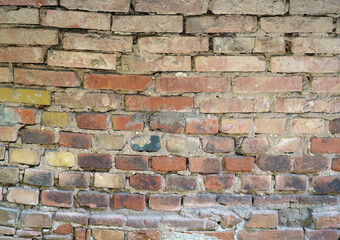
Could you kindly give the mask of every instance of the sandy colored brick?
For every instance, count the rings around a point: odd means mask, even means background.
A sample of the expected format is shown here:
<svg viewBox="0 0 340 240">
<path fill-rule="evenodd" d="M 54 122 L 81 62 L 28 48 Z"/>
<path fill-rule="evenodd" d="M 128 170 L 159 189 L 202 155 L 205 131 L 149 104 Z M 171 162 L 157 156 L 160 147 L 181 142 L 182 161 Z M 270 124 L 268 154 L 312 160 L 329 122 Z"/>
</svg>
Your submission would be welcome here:
<svg viewBox="0 0 340 240">
<path fill-rule="evenodd" d="M 89 50 L 108 52 L 131 52 L 132 50 L 133 38 L 130 36 L 113 36 L 107 35 L 91 34 L 69 33 L 65 33 L 63 41 L 63 48 L 66 49 Z"/>
<path fill-rule="evenodd" d="M 9 183 L 14 184 L 19 182 L 19 169 L 15 167 L 0 167 L 0 182 L 3 183 Z"/>
<path fill-rule="evenodd" d="M 339 13 L 340 11 L 340 6 L 337 1 L 327 0 L 310 1 L 308 0 L 291 0 L 290 3 L 290 11 L 288 11 L 292 14 L 296 14 L 315 15 L 323 15 L 333 13 Z"/>
<path fill-rule="evenodd" d="M 227 119 L 223 119 L 221 120 L 220 131 L 224 133 L 235 134 L 247 134 L 251 132 L 253 124 L 253 120 L 251 119 L 234 119 L 231 118 Z"/>
<path fill-rule="evenodd" d="M 107 69 L 116 70 L 116 55 L 112 54 L 81 52 L 71 52 L 67 51 L 53 50 L 48 53 L 47 64 L 53 66 L 69 67 L 82 68 L 103 69 Z"/>
<path fill-rule="evenodd" d="M 45 153 L 46 157 L 45 157 L 48 165 L 56 167 L 73 167 L 74 165 L 74 157 L 73 153 L 69 152 L 55 152 L 52 151 Z"/>
<path fill-rule="evenodd" d="M 44 63 L 44 58 L 45 50 L 44 48 L 36 47 L 1 47 L 0 50 L 0 62 L 11 62 L 16 63 L 14 62 L 21 63 Z"/>
<path fill-rule="evenodd" d="M 255 45 L 254 49 L 253 50 L 254 53 L 285 53 L 285 39 L 282 37 L 259 37 L 261 38 L 256 38 Z"/>
<path fill-rule="evenodd" d="M 22 204 L 33 205 L 37 205 L 39 201 L 39 190 L 37 189 L 16 188 L 11 188 L 8 190 L 7 199 L 10 203 L 11 202 Z"/>
<path fill-rule="evenodd" d="M 214 52 L 221 53 L 251 53 L 254 48 L 255 44 L 255 38 L 242 38 L 222 37 L 215 37 L 213 40 L 213 46 Z"/>
<path fill-rule="evenodd" d="M 112 26 L 111 30 L 115 32 L 131 33 L 140 32 L 150 33 L 151 32 L 161 33 L 164 32 L 175 33 L 179 33 L 183 31 L 183 16 L 179 16 L 153 15 L 155 16 L 149 15 L 145 15 L 143 16 L 113 16 L 112 21 Z"/>
<path fill-rule="evenodd" d="M 196 37 L 183 37 L 175 35 L 170 37 L 143 37 L 138 39 L 138 47 L 139 51 L 146 51 L 152 53 L 169 53 L 190 54 L 188 53 L 207 51 L 209 50 L 209 43 L 208 38 L 204 38 L 200 39 Z"/>
<path fill-rule="evenodd" d="M 12 89 L 7 87 L 3 87 L 1 88 L 0 89 L 0 101 L 3 101 L 17 103 L 26 103 L 31 104 L 46 105 L 50 105 L 50 94 L 49 92 L 44 90 L 28 89 Z"/>
<path fill-rule="evenodd" d="M 262 153 L 266 152 L 269 148 L 269 144 L 266 138 L 245 138 L 242 143 L 241 147 L 244 153 Z"/>
<path fill-rule="evenodd" d="M 0 126 L 0 141 L 9 142 L 15 142 L 17 140 L 18 136 L 18 130 L 13 127 L 5 126 Z"/>
<path fill-rule="evenodd" d="M 124 174 L 120 174 L 104 173 L 95 173 L 94 178 L 94 186 L 100 188 L 116 188 L 121 189 L 125 187 L 125 182 L 126 182 Z"/>
<path fill-rule="evenodd" d="M 188 17 L 186 20 L 186 33 L 233 33 L 250 32 L 254 32 L 258 29 L 256 17 L 250 16 L 196 16 L 194 17 Z"/>
<path fill-rule="evenodd" d="M 124 240 L 124 232 L 122 231 L 112 230 L 98 229 L 94 229 L 92 232 L 92 237 L 96 240 L 104 240 L 111 239 L 120 240 Z"/>
<path fill-rule="evenodd" d="M 9 82 L 11 81 L 10 77 L 10 73 L 9 68 L 5 67 L 0 67 L 0 82 Z"/>
<path fill-rule="evenodd" d="M 292 42 L 292 52 L 295 53 L 340 53 L 340 39 L 336 38 L 310 38 L 300 37 L 298 38 L 294 38 Z"/>
<path fill-rule="evenodd" d="M 265 71 L 265 61 L 260 59 L 256 56 L 199 56 L 195 58 L 195 65 L 196 71 L 204 72 L 205 71 L 211 72 L 220 71 L 240 72 L 244 71 L 247 72 L 256 71 L 254 72 L 261 71 Z"/>
<path fill-rule="evenodd" d="M 292 120 L 292 129 L 294 133 L 301 134 L 301 133 L 306 134 L 320 133 L 323 131 L 324 127 L 325 124 L 323 119 L 311 118 L 297 118 Z"/>
<path fill-rule="evenodd" d="M 0 5 L 12 5 L 25 6 L 29 6 L 38 7 L 38 8 L 42 6 L 56 6 L 58 5 L 58 1 L 56 0 L 2 0 L 0 3 Z"/>
<path fill-rule="evenodd" d="M 280 140 L 277 144 L 272 145 L 271 149 L 275 152 L 279 153 L 283 153 L 287 152 L 288 153 L 292 152 L 293 153 L 298 151 L 302 149 L 302 139 L 300 138 L 296 138 L 284 138 Z"/>
<path fill-rule="evenodd" d="M 316 77 L 312 82 L 311 87 L 311 91 L 313 92 L 320 93 L 324 92 L 333 93 L 339 93 L 340 91 L 340 77 Z"/>
<path fill-rule="evenodd" d="M 39 165 L 40 161 L 40 159 L 39 152 L 35 150 L 23 149 L 14 148 L 10 148 L 9 151 L 9 161 L 10 163 L 14 163 L 30 165 Z"/>
<path fill-rule="evenodd" d="M 241 14 L 264 15 L 278 15 L 286 13 L 288 10 L 288 5 L 285 0 L 266 0 L 248 1 L 250 2 L 245 1 L 241 1 L 219 0 L 212 0 L 210 7 L 211 11 L 215 14 Z"/>
<path fill-rule="evenodd" d="M 167 147 L 168 151 L 172 152 L 183 153 L 188 153 L 192 152 L 197 151 L 200 145 L 200 143 L 199 138 L 195 137 L 181 137 L 171 136 L 173 137 L 169 137 L 167 141 Z"/>
<path fill-rule="evenodd" d="M 9 44 L 26 45 L 56 45 L 59 43 L 58 34 L 58 30 L 48 29 L 39 29 L 19 28 L 1 28 L 0 31 L 0 43 L 2 44 L 6 44 L 11 45 Z"/>
<path fill-rule="evenodd" d="M 174 72 L 179 71 L 191 71 L 191 56 L 174 56 L 156 55 L 154 54 L 150 55 L 134 54 L 129 55 L 122 55 L 122 68 L 123 72 L 126 72 L 132 74 L 148 74 L 156 72 L 166 72 L 170 71 Z"/>
<path fill-rule="evenodd" d="M 64 127 L 68 125 L 68 115 L 67 113 L 57 112 L 43 112 L 42 117 L 42 125 L 48 126 L 51 127 Z"/>
<path fill-rule="evenodd" d="M 293 33 L 312 32 L 316 33 L 318 32 L 323 33 L 332 32 L 333 26 L 333 22 L 332 18 L 328 17 L 314 17 L 292 16 L 286 16 L 284 17 L 264 17 L 260 19 L 260 25 L 262 29 L 266 32 L 283 33 Z"/>
<path fill-rule="evenodd" d="M 102 148 L 110 150 L 120 150 L 125 146 L 126 142 L 127 142 L 123 136 L 104 135 L 98 135 L 96 136 L 97 146 L 100 148 Z"/>
<path fill-rule="evenodd" d="M 250 218 L 246 224 L 245 227 L 250 228 L 277 228 L 278 224 L 278 212 L 273 210 L 259 210 L 257 211 L 252 211 L 251 214 Z"/>
<path fill-rule="evenodd" d="M 254 122 L 254 129 L 256 133 L 268 133 L 281 134 L 284 132 L 285 128 L 285 124 L 286 120 L 284 119 L 255 119 Z"/>
<path fill-rule="evenodd" d="M 96 13 L 76 11 L 68 11 L 56 9 L 44 9 L 41 13 L 41 25 L 46 26 L 62 28 L 80 28 L 89 29 L 106 30 L 110 30 L 110 21 L 111 15 L 107 13 Z"/>
<path fill-rule="evenodd" d="M 0 8 L 0 23 L 15 24 L 39 24 L 39 9 L 31 8 L 21 8 L 14 10 L 8 10 L 5 8 Z"/>
<path fill-rule="evenodd" d="M 129 12 L 130 4 L 130 0 L 113 0 L 115 1 L 109 0 L 102 0 L 98 2 L 95 2 L 91 0 L 60 0 L 60 5 L 66 8 L 71 9 L 85 10 L 89 11 L 93 11 L 124 12 Z"/>
</svg>

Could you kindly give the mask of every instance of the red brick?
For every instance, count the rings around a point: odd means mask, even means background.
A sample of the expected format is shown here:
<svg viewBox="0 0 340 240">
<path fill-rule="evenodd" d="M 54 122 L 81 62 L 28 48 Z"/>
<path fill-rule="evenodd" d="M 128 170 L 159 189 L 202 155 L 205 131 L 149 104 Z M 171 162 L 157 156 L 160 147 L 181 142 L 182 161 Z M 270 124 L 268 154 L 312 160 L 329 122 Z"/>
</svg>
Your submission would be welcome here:
<svg viewBox="0 0 340 240">
<path fill-rule="evenodd" d="M 160 232 L 151 230 L 142 230 L 144 231 L 132 232 L 127 232 L 127 240 L 159 240 L 161 239 L 161 235 Z"/>
<path fill-rule="evenodd" d="M 2 44 L 6 44 L 11 45 L 9 44 L 26 45 L 58 45 L 59 41 L 58 36 L 58 30 L 49 29 L 45 29 L 13 28 L 3 28 L 1 29 L 0 30 L 0 43 Z"/>
<path fill-rule="evenodd" d="M 234 98 L 217 98 L 205 99 L 201 101 L 200 106 L 200 112 L 207 113 L 221 113 L 242 112 L 265 112 L 269 111 L 270 107 L 269 103 L 267 98 L 262 97 L 254 98 L 246 98 L 236 97 Z"/>
<path fill-rule="evenodd" d="M 308 186 L 308 176 L 304 175 L 290 174 L 287 174 L 283 175 L 277 175 L 276 178 L 276 183 L 275 188 L 276 190 L 291 191 L 306 191 Z"/>
<path fill-rule="evenodd" d="M 44 70 L 26 69 L 14 68 L 14 82 L 16 83 L 30 85 L 54 86 L 65 87 L 75 87 L 80 86 L 80 82 L 77 76 L 74 72 L 68 71 L 56 71 Z"/>
<path fill-rule="evenodd" d="M 233 152 L 234 150 L 234 141 L 232 138 L 226 137 L 204 137 L 202 140 L 202 145 L 203 151 L 213 153 Z"/>
<path fill-rule="evenodd" d="M 196 194 L 198 195 L 194 195 L 184 196 L 183 201 L 183 207 L 186 208 L 203 208 L 212 207 L 215 205 L 216 201 L 216 196 L 211 194 Z"/>
<path fill-rule="evenodd" d="M 90 185 L 90 174 L 86 172 L 61 172 L 59 175 L 59 185 L 65 187 L 78 188 L 85 187 L 89 187 Z"/>
<path fill-rule="evenodd" d="M 112 90 L 139 91 L 143 91 L 147 89 L 151 83 L 151 76 L 131 75 L 124 75 L 102 74 L 94 74 L 86 73 L 84 79 L 85 77 L 84 87 L 91 89 L 105 89 Z"/>
<path fill-rule="evenodd" d="M 196 37 L 185 37 L 175 36 L 173 37 L 143 37 L 138 39 L 138 48 L 140 52 L 146 51 L 152 53 L 170 53 L 187 54 L 195 52 L 209 51 L 209 43 L 208 38 L 202 38 L 200 39 Z"/>
<path fill-rule="evenodd" d="M 175 33 L 179 33 L 183 31 L 183 16 L 166 16 L 162 15 L 154 16 L 150 15 L 138 16 L 129 16 L 113 16 L 112 21 L 112 26 L 111 30 L 115 32 L 124 32 L 129 33 L 140 32 L 144 32 L 148 33 L 153 32 L 159 33 L 164 32 Z"/>
<path fill-rule="evenodd" d="M 311 144 L 310 148 L 312 153 L 318 154 L 333 153 L 340 153 L 340 138 L 312 138 L 311 140 Z"/>
<path fill-rule="evenodd" d="M 294 195 L 264 195 L 262 196 L 254 196 L 254 205 L 257 206 L 269 205 L 273 204 L 277 205 L 282 206 L 285 204 L 288 204 L 297 202 L 296 196 Z"/>
<path fill-rule="evenodd" d="M 111 169 L 112 165 L 112 156 L 109 154 L 88 153 L 82 153 L 84 154 L 78 154 L 78 163 L 79 167 L 84 168 L 82 169 L 97 170 L 95 171 L 102 170 L 107 171 Z"/>
<path fill-rule="evenodd" d="M 67 67 L 80 68 L 103 69 L 110 70 L 116 70 L 116 63 L 117 59 L 115 54 L 105 53 L 83 52 L 76 52 L 56 50 L 51 50 L 47 56 L 47 64 L 51 66 Z"/>
<path fill-rule="evenodd" d="M 340 191 L 340 176 L 316 176 L 312 178 L 312 186 L 315 192 L 318 193 L 339 193 Z"/>
<path fill-rule="evenodd" d="M 257 29 L 257 22 L 256 17 L 250 16 L 204 16 L 200 17 L 190 17 L 186 19 L 186 32 L 189 33 L 229 33 L 250 32 L 255 32 Z"/>
<path fill-rule="evenodd" d="M 326 33 L 327 32 L 332 32 L 332 18 L 328 17 L 316 17 L 294 16 L 286 16 L 284 17 L 262 17 L 260 20 L 260 25 L 262 29 L 266 32 L 285 33 L 313 32 L 315 33 L 320 32 Z"/>
<path fill-rule="evenodd" d="M 245 138 L 243 141 L 241 146 L 244 153 L 263 153 L 267 151 L 269 146 L 268 141 L 264 138 Z"/>
<path fill-rule="evenodd" d="M 41 25 L 53 27 L 64 28 L 80 28 L 89 29 L 106 30 L 110 30 L 110 19 L 111 15 L 106 13 L 95 13 L 76 11 L 70 11 L 51 9 L 44 9 L 41 13 Z"/>
<path fill-rule="evenodd" d="M 253 191 L 269 191 L 271 188 L 271 176 L 269 175 L 245 175 L 243 176 L 242 177 L 242 187 L 244 190 Z"/>
<path fill-rule="evenodd" d="M 160 77 L 156 78 L 156 91 L 163 93 L 174 93 L 195 92 L 224 92 L 226 89 L 226 78 L 222 77 L 199 77 Z"/>
<path fill-rule="evenodd" d="M 191 172 L 206 173 L 217 173 L 221 172 L 221 167 L 222 169 L 221 162 L 221 158 L 217 158 L 207 157 L 208 158 L 202 157 L 192 157 L 194 158 L 189 158 L 189 169 Z"/>
<path fill-rule="evenodd" d="M 220 175 L 208 175 L 204 176 L 204 185 L 207 190 L 222 190 L 229 189 L 234 185 L 235 181 L 235 175 L 233 174 L 222 174 Z"/>
<path fill-rule="evenodd" d="M 203 14 L 207 12 L 208 8 L 209 1 L 207 0 L 199 0 L 191 2 L 189 2 L 181 0 L 176 0 L 171 2 L 171 4 L 166 0 L 150 1 L 152 2 L 145 0 L 141 0 L 139 1 L 133 1 L 133 5 L 136 12 L 145 12 L 147 13 L 154 12 L 158 14 L 171 14 L 194 15 L 198 15 Z"/>
<path fill-rule="evenodd" d="M 197 177 L 195 176 L 184 176 L 172 174 L 168 174 L 167 176 L 166 174 L 166 190 L 169 191 L 184 191 L 197 190 L 198 188 L 198 184 Z"/>
<path fill-rule="evenodd" d="M 120 155 L 116 155 L 115 158 L 115 165 L 116 169 L 129 170 L 139 170 L 144 171 L 148 169 L 148 157 L 146 156 L 136 156 Z"/>
<path fill-rule="evenodd" d="M 78 115 L 77 115 L 76 119 L 77 123 L 77 126 L 82 129 L 101 130 L 105 130 L 106 128 L 106 114 L 88 113 L 83 113 Z"/>
<path fill-rule="evenodd" d="M 227 210 L 227 212 L 223 214 L 221 219 L 221 223 L 220 223 L 222 228 L 229 228 L 233 227 L 239 223 L 243 220 L 234 213 L 230 211 L 229 213 Z M 233 234 L 231 239 L 233 239 L 233 235 L 234 236 Z"/>
<path fill-rule="evenodd" d="M 45 51 L 43 48 L 37 47 L 1 47 L 0 50 L 0 62 L 5 62 L 32 63 L 44 63 L 44 57 Z"/>
<path fill-rule="evenodd" d="M 180 211 L 181 207 L 181 197 L 180 195 L 170 194 L 153 194 L 149 196 L 149 207 L 154 210 L 167 211 Z"/>
<path fill-rule="evenodd" d="M 144 122 L 141 120 L 137 118 L 137 116 L 122 115 L 112 116 L 111 118 L 114 130 L 133 131 L 142 131 L 144 128 Z"/>
<path fill-rule="evenodd" d="M 145 190 L 154 190 L 152 191 L 160 190 L 162 186 L 161 180 L 161 176 L 159 175 L 148 175 L 136 174 L 132 176 L 130 176 L 130 186 L 136 189 Z"/>
<path fill-rule="evenodd" d="M 250 133 L 251 129 L 252 129 L 253 121 L 252 119 L 243 119 L 237 118 L 239 119 L 228 118 L 230 119 L 221 119 L 221 122 L 220 131 L 224 133 L 235 134 L 246 134 Z"/>
<path fill-rule="evenodd" d="M 251 214 L 250 218 L 246 224 L 245 223 L 245 227 L 250 228 L 277 228 L 278 224 L 278 215 L 277 211 L 269 210 L 260 210 L 258 211 L 252 211 Z"/>
<path fill-rule="evenodd" d="M 154 171 L 161 171 L 165 172 L 176 171 L 185 171 L 186 169 L 186 158 L 182 157 L 175 157 L 171 156 L 169 157 L 165 156 L 161 156 L 159 157 L 152 157 L 151 166 Z"/>
<path fill-rule="evenodd" d="M 152 97 L 132 95 L 125 96 L 125 109 L 128 111 L 174 111 L 185 112 L 193 110 L 193 97 Z"/>
<path fill-rule="evenodd" d="M 0 4 L 1 5 L 10 5 L 27 6 L 39 7 L 44 6 L 57 6 L 58 4 L 57 0 L 2 0 Z"/>
<path fill-rule="evenodd" d="M 318 204 L 322 205 L 327 204 L 336 205 L 338 202 L 336 197 L 327 195 L 301 195 L 299 198 L 299 203 L 302 204 Z"/>
<path fill-rule="evenodd" d="M 75 228 L 74 234 L 75 240 L 90 240 L 91 236 L 91 231 L 90 229 L 80 228 Z"/>
<path fill-rule="evenodd" d="M 103 0 L 95 4 L 90 0 L 84 0 L 86 1 L 80 0 L 60 0 L 60 5 L 68 9 L 88 10 L 89 11 L 97 11 L 118 12 L 129 12 L 130 2 L 130 0 L 117 0 L 113 1 L 109 0 Z"/>
<path fill-rule="evenodd" d="M 335 72 L 339 71 L 340 67 L 340 59 L 333 57 L 325 57 L 303 56 L 283 56 L 279 57 L 271 57 L 271 72 L 289 72 L 293 73 L 297 72 L 318 73 L 322 73 Z"/>
<path fill-rule="evenodd" d="M 205 219 L 192 218 L 179 216 L 175 215 L 167 215 L 169 216 L 164 216 L 162 220 L 162 225 L 167 228 L 170 229 L 179 228 L 189 230 L 212 230 L 216 229 L 217 225 L 217 223 L 213 221 Z"/>
<path fill-rule="evenodd" d="M 93 208 L 98 209 L 105 209 L 109 207 L 110 201 L 110 197 L 108 193 L 91 192 L 85 191 L 87 192 L 78 192 L 78 195 L 77 202 L 80 206 Z"/>
<path fill-rule="evenodd" d="M 125 208 L 134 210 L 139 211 L 143 211 L 145 207 L 145 196 L 143 195 L 138 194 L 120 193 L 114 193 L 113 198 L 113 208 L 116 209 L 120 209 Z"/>
<path fill-rule="evenodd" d="M 123 55 L 121 59 L 122 63 L 122 71 L 131 74 L 149 74 L 157 72 L 164 72 L 191 71 L 191 56 L 176 56 L 149 54 L 141 55 L 143 54 L 132 54 L 130 55 Z"/>
<path fill-rule="evenodd" d="M 217 202 L 223 205 L 251 205 L 252 203 L 252 196 L 250 195 L 244 195 L 226 194 L 219 194 L 217 197 Z"/>
<path fill-rule="evenodd" d="M 240 156 L 226 156 L 228 157 L 224 157 L 223 162 L 224 160 L 224 166 L 227 171 L 236 172 L 250 172 L 253 170 L 255 159 L 254 157 Z"/>
<path fill-rule="evenodd" d="M 294 38 L 292 42 L 292 52 L 295 53 L 339 53 L 340 42 L 339 39 L 333 38 L 310 38 L 301 37 L 297 38 Z"/>
<path fill-rule="evenodd" d="M 340 171 L 340 157 L 334 157 L 332 160 L 332 162 L 331 167 L 333 171 Z"/>
<path fill-rule="evenodd" d="M 337 240 L 338 238 L 338 234 L 337 230 L 328 229 L 326 230 L 318 230 L 306 229 L 306 234 L 309 240 Z"/>
<path fill-rule="evenodd" d="M 218 118 L 208 118 L 204 119 L 194 118 L 188 118 L 186 121 L 186 133 L 197 133 L 216 134 L 218 131 Z"/>
<path fill-rule="evenodd" d="M 41 194 L 41 204 L 48 206 L 57 207 L 72 207 L 73 205 L 73 192 L 69 191 L 48 190 L 43 190 Z"/>
<path fill-rule="evenodd" d="M 91 148 L 92 144 L 92 139 L 91 135 L 87 134 L 80 133 L 64 132 L 60 132 L 59 142 L 60 146 L 64 147 L 77 148 L 83 149 L 87 149 Z"/>
<path fill-rule="evenodd" d="M 235 84 L 233 88 L 233 92 L 277 92 L 298 91 L 302 91 L 302 76 L 294 76 L 292 77 L 239 77 L 235 79 Z"/>
<path fill-rule="evenodd" d="M 338 212 L 321 212 L 319 213 L 313 213 L 313 218 L 314 224 L 316 229 L 337 228 L 340 228 L 340 223 L 339 219 L 340 217 L 340 213 Z"/>
<path fill-rule="evenodd" d="M 283 156 L 259 156 L 257 160 L 257 165 L 261 170 L 266 171 L 279 172 L 283 172 L 290 171 L 291 167 L 290 165 L 291 161 L 290 157 L 286 155 L 281 155 Z"/>
<path fill-rule="evenodd" d="M 328 165 L 328 158 L 324 156 L 305 156 L 301 157 L 296 157 L 294 163 L 294 171 L 297 172 L 301 173 L 308 172 L 317 172 L 326 170 Z"/>
<path fill-rule="evenodd" d="M 155 215 L 142 215 L 140 216 L 128 216 L 126 224 L 127 227 L 136 228 L 158 228 L 160 227 L 161 219 L 163 219 L 159 216 Z"/>
<path fill-rule="evenodd" d="M 312 81 L 311 90 L 313 92 L 320 93 L 324 92 L 333 93 L 339 93 L 340 91 L 340 77 L 317 77 Z"/>
<path fill-rule="evenodd" d="M 10 10 L 11 9 L 1 8 L 0 11 L 0 23 L 15 24 L 39 24 L 39 9 L 31 8 L 22 8 Z"/>
<path fill-rule="evenodd" d="M 277 112 L 295 113 L 310 112 L 318 112 L 335 113 L 340 111 L 340 104 L 339 106 L 340 99 L 338 98 L 334 98 L 330 100 L 320 100 L 322 99 L 310 100 L 308 101 L 304 98 L 276 98 L 274 101 L 274 111 Z"/>
<path fill-rule="evenodd" d="M 14 127 L 0 126 L 0 139 L 1 141 L 14 142 L 17 140 L 18 136 L 18 130 L 13 128 Z"/>
<path fill-rule="evenodd" d="M 261 60 L 256 56 L 199 56 L 195 58 L 195 65 L 196 71 L 223 71 L 240 72 L 244 71 L 248 72 L 253 71 L 265 71 L 265 61 Z"/>
<path fill-rule="evenodd" d="M 35 122 L 35 113 L 36 113 L 35 109 L 25 108 L 19 108 L 7 107 L 4 109 L 5 117 L 5 122 L 15 123 L 30 124 L 34 124 Z"/>
<path fill-rule="evenodd" d="M 245 240 L 252 239 L 256 240 L 267 239 L 273 239 L 277 240 L 281 239 L 290 240 L 303 240 L 304 238 L 304 233 L 302 228 L 285 228 L 287 229 L 271 230 L 259 230 L 255 231 L 241 230 L 238 235 L 238 239 L 241 240 Z"/>
<path fill-rule="evenodd" d="M 55 140 L 55 137 L 53 132 L 43 130 L 33 129 L 25 129 L 21 131 L 21 139 L 23 143 L 38 144 L 54 144 Z"/>
<path fill-rule="evenodd" d="M 114 109 L 118 109 L 120 105 L 120 101 L 118 97 L 114 94 L 108 93 L 103 93 L 81 92 L 68 92 L 66 93 L 60 92 L 54 94 L 54 99 L 56 104 L 66 107 L 73 108 L 86 108 L 94 110 L 98 110 L 103 111 L 103 109 L 107 110 L 108 109 L 112 110 Z"/>
<path fill-rule="evenodd" d="M 72 233 L 73 229 L 72 225 L 70 224 L 61 224 L 63 225 L 59 225 L 54 232 L 56 234 L 66 235 Z"/>
</svg>

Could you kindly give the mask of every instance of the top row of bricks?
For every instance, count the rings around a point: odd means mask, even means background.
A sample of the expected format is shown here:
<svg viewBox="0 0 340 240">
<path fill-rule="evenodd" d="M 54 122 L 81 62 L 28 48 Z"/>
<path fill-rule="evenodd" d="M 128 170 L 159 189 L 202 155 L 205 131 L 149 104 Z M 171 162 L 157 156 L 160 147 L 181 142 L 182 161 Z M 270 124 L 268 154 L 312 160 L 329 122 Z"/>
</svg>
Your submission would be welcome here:
<svg viewBox="0 0 340 240">
<path fill-rule="evenodd" d="M 340 13 L 340 6 L 339 1 L 320 0 L 316 1 L 306 0 L 254 0 L 250 1 L 228 0 L 141 0 L 103 0 L 99 1 L 87 0 L 60 0 L 60 6 L 70 9 L 92 11 L 115 12 L 126 13 L 130 12 L 130 6 L 132 2 L 134 12 L 146 13 L 169 14 L 198 15 L 207 13 L 209 8 L 215 14 L 241 14 L 264 15 L 281 15 L 289 12 L 291 14 L 301 14 L 314 15 Z M 32 6 L 34 7 L 49 6 L 58 6 L 58 0 L 0 0 L 0 5 Z"/>
</svg>

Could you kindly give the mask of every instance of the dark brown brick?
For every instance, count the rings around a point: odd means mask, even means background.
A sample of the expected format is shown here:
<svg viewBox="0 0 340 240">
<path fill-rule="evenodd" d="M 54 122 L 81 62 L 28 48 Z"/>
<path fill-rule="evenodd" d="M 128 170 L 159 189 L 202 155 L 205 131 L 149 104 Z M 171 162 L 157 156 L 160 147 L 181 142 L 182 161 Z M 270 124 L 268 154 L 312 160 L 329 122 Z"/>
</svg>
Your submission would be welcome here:
<svg viewBox="0 0 340 240">
<path fill-rule="evenodd" d="M 79 188 L 82 187 L 86 187 L 90 186 L 90 174 L 86 172 L 61 172 L 59 175 L 59 185 L 65 187 L 69 187 L 73 188 L 75 187 Z"/>
<path fill-rule="evenodd" d="M 290 171 L 290 157 L 288 156 L 260 156 L 257 160 L 257 164 L 260 169 L 264 171 L 276 171 L 281 172 Z"/>
<path fill-rule="evenodd" d="M 217 195 L 217 202 L 223 205 L 251 205 L 252 203 L 252 196 L 250 195 L 245 195 L 227 194 L 221 194 Z"/>
<path fill-rule="evenodd" d="M 150 208 L 154 210 L 169 211 L 180 211 L 181 207 L 181 197 L 180 195 L 172 194 L 153 194 L 149 196 L 149 208 Z"/>
<path fill-rule="evenodd" d="M 312 186 L 315 192 L 318 193 L 339 193 L 340 191 L 340 176 L 316 176 L 312 178 Z"/>
<path fill-rule="evenodd" d="M 333 119 L 335 120 L 331 120 L 329 123 L 329 131 L 334 134 L 335 133 L 340 133 L 340 119 Z"/>
<path fill-rule="evenodd" d="M 159 175 L 147 175 L 137 174 L 130 177 L 130 186 L 136 189 L 147 190 L 151 190 L 155 191 L 161 189 L 162 185 L 161 180 L 161 176 Z"/>
<path fill-rule="evenodd" d="M 73 205 L 73 192 L 69 191 L 63 191 L 47 190 L 43 190 L 41 194 L 41 202 L 42 204 L 47 206 L 62 207 L 72 207 Z"/>
<path fill-rule="evenodd" d="M 120 155 L 116 155 L 115 158 L 115 165 L 116 169 L 129 170 L 139 170 L 144 171 L 148 169 L 148 157 L 146 156 L 134 156 Z"/>
<path fill-rule="evenodd" d="M 110 199 L 110 198 L 109 194 L 105 193 L 93 192 L 86 192 L 80 191 L 82 192 L 78 192 L 77 198 L 78 197 L 77 201 L 80 206 L 94 208 L 104 209 L 109 207 Z"/>
<path fill-rule="evenodd" d="M 24 173 L 24 183 L 32 185 L 43 186 L 49 187 L 54 185 L 54 172 L 48 170 L 44 170 L 27 168 Z"/>
<path fill-rule="evenodd" d="M 233 185 L 235 181 L 235 175 L 233 174 L 223 174 L 219 175 L 208 175 L 204 177 L 204 184 L 206 189 L 209 190 L 221 190 L 230 189 Z"/>
<path fill-rule="evenodd" d="M 166 175 L 166 187 L 167 191 L 184 191 L 197 190 L 198 188 L 198 186 L 197 177 L 193 176 L 183 176 L 172 174 L 168 174 L 170 175 Z"/>
<path fill-rule="evenodd" d="M 294 171 L 297 172 L 301 173 L 308 172 L 316 172 L 323 171 L 327 169 L 328 162 L 328 158 L 324 156 L 305 156 L 301 157 L 297 157 L 295 158 L 294 167 Z"/>
<path fill-rule="evenodd" d="M 54 144 L 55 140 L 54 133 L 49 131 L 40 130 L 32 129 L 24 129 L 21 133 L 21 139 L 23 143 L 36 144 Z"/>
<path fill-rule="evenodd" d="M 112 156 L 109 154 L 86 153 L 85 153 L 83 154 L 79 154 L 78 157 L 78 164 L 81 168 L 89 170 L 103 170 L 107 171 L 111 169 L 112 165 Z"/>
<path fill-rule="evenodd" d="M 120 193 L 115 193 L 113 196 L 113 208 L 116 209 L 120 209 L 125 208 L 134 210 L 139 211 L 143 211 L 145 208 L 145 196 L 140 194 Z"/>
<path fill-rule="evenodd" d="M 91 135 L 79 133 L 64 132 L 60 132 L 59 143 L 61 147 L 66 147 L 83 149 L 87 149 L 91 148 L 92 144 L 92 139 Z"/>
<path fill-rule="evenodd" d="M 325 195 L 303 195 L 299 196 L 299 203 L 302 204 L 337 204 L 337 198 L 333 196 Z"/>
<path fill-rule="evenodd" d="M 276 182 L 275 189 L 280 190 L 300 191 L 304 191 L 307 190 L 308 181 L 308 177 L 305 175 L 290 174 L 286 174 L 284 175 L 280 175 L 276 176 Z"/>
</svg>

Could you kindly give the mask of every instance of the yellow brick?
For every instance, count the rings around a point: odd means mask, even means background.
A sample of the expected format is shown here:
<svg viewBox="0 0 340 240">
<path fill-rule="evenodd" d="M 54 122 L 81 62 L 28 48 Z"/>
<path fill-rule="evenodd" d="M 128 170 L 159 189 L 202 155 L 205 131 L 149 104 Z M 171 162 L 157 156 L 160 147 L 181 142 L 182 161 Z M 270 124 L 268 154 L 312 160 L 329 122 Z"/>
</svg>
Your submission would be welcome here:
<svg viewBox="0 0 340 240">
<path fill-rule="evenodd" d="M 124 188 L 125 184 L 125 176 L 124 174 L 120 174 L 102 173 L 95 173 L 94 179 L 95 177 L 95 184 L 94 182 L 95 187 L 112 188 Z"/>
<path fill-rule="evenodd" d="M 13 163 L 17 163 L 31 165 L 39 165 L 40 161 L 40 159 L 38 151 L 25 149 L 16 149 L 13 148 L 9 149 L 9 162 Z"/>
<path fill-rule="evenodd" d="M 42 116 L 43 125 L 47 126 L 58 127 L 63 127 L 67 126 L 68 122 L 68 115 L 67 113 L 53 112 L 44 112 Z"/>
<path fill-rule="evenodd" d="M 1 88 L 0 89 L 0 101 L 4 101 L 18 103 L 26 103 L 33 104 L 46 105 L 50 105 L 50 94 L 49 92 L 44 90 L 26 89 L 13 89 L 5 87 Z"/>
<path fill-rule="evenodd" d="M 73 153 L 69 152 L 50 152 L 46 153 L 46 161 L 48 165 L 58 167 L 70 167 L 74 166 L 74 158 Z"/>
</svg>

